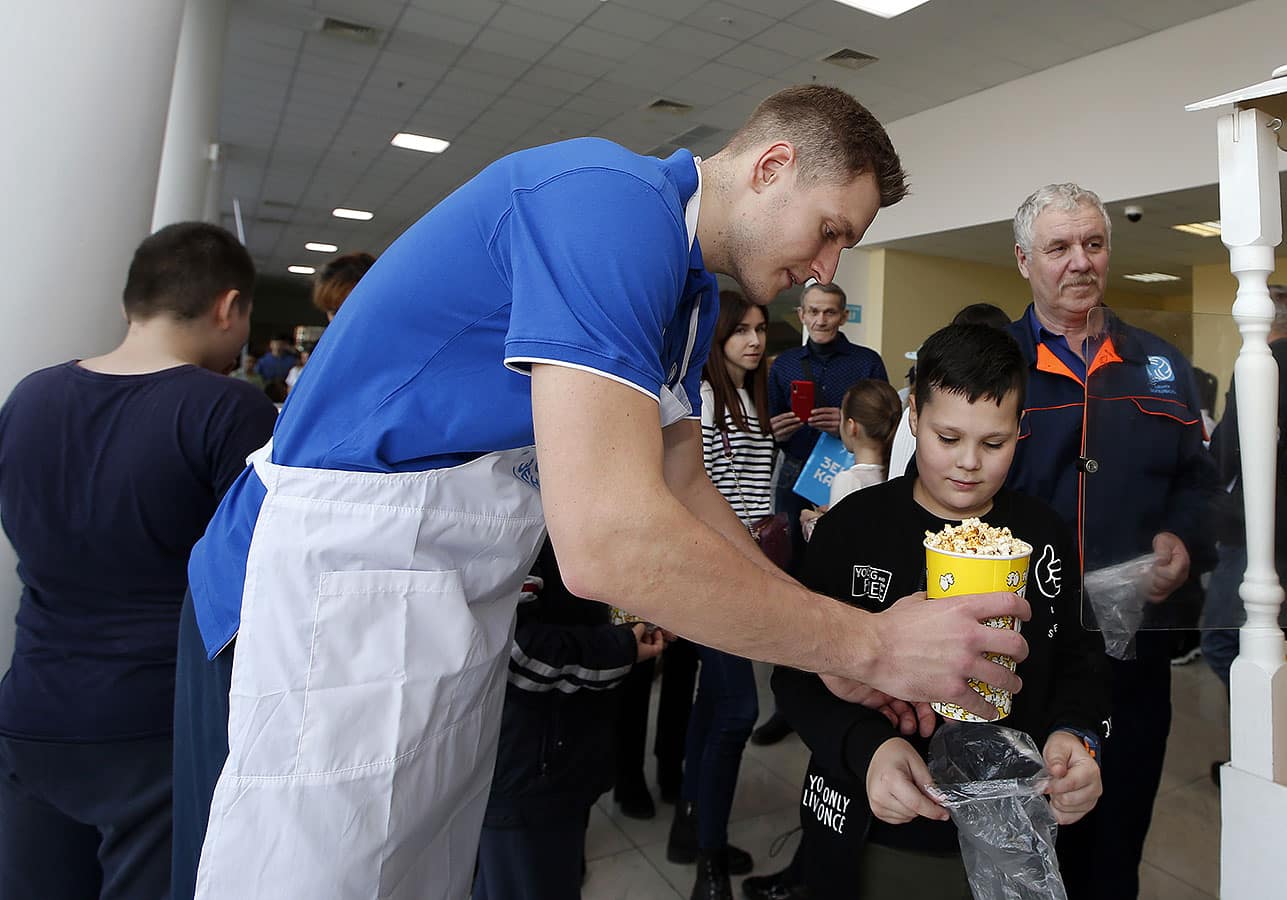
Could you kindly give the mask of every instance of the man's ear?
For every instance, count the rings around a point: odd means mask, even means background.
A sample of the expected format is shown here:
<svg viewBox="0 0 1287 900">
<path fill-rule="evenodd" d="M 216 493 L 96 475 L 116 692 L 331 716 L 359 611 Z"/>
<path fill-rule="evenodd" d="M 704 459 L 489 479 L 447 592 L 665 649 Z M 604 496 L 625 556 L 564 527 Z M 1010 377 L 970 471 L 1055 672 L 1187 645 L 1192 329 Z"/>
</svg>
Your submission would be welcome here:
<svg viewBox="0 0 1287 900">
<path fill-rule="evenodd" d="M 1029 278 L 1029 272 L 1027 255 L 1019 244 L 1016 243 L 1014 248 L 1016 261 L 1019 270 L 1021 274 L 1025 279 Z"/>
<path fill-rule="evenodd" d="M 914 437 L 917 437 L 918 423 L 918 413 L 916 399 L 914 393 L 909 396 L 909 427 Z"/>
<path fill-rule="evenodd" d="M 241 310 L 238 302 L 241 295 L 239 289 L 230 289 L 217 297 L 213 307 L 214 321 L 216 326 L 222 330 L 226 330 L 231 327 L 235 320 L 241 317 Z"/>
<path fill-rule="evenodd" d="M 788 141 L 779 141 L 764 149 L 755 160 L 752 176 L 752 190 L 758 193 L 764 190 L 776 180 L 785 176 L 787 172 L 793 168 L 796 162 L 796 152 L 794 146 Z"/>
</svg>

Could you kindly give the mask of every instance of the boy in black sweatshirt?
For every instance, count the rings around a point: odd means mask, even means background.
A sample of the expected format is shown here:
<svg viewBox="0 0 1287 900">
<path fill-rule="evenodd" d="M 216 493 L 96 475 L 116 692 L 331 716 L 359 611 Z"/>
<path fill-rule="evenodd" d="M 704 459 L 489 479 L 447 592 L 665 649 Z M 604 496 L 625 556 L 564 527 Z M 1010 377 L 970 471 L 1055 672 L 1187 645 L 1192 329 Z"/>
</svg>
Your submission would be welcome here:
<svg viewBox="0 0 1287 900">
<path fill-rule="evenodd" d="M 801 581 L 813 589 L 877 613 L 901 596 L 925 589 L 925 534 L 974 516 L 1033 545 L 1026 591 L 1033 618 L 1023 626 L 1030 654 L 1017 668 L 1024 684 L 1004 725 L 1029 733 L 1039 744 L 1051 775 L 1050 800 L 1059 824 L 1073 823 L 1092 809 L 1101 791 L 1097 754 L 1108 707 L 1101 638 L 1081 627 L 1079 560 L 1075 537 L 1047 504 L 1003 488 L 1016 445 L 1026 377 L 1025 361 L 1010 336 L 983 325 L 946 327 L 929 338 L 918 352 L 917 376 L 910 421 L 917 439 L 916 472 L 848 496 L 820 520 L 802 566 Z M 929 735 L 940 723 L 925 704 L 915 707 L 921 733 L 901 737 L 896 713 L 842 700 L 836 693 L 854 698 L 853 687 L 792 669 L 778 668 L 772 682 L 779 707 L 814 752 L 802 794 L 803 867 L 812 898 L 970 898 L 970 892 L 949 814 L 921 790 L 931 779 L 925 761 Z"/>
</svg>

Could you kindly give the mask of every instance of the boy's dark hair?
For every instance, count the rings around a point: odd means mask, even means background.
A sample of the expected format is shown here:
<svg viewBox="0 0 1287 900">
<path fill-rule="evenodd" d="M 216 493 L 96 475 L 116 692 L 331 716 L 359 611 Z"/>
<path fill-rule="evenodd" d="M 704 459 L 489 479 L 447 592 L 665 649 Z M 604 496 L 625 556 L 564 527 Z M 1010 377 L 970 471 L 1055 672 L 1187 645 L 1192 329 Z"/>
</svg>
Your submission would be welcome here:
<svg viewBox="0 0 1287 900">
<path fill-rule="evenodd" d="M 1011 323 L 1011 318 L 1006 312 L 996 305 L 986 302 L 978 302 L 967 306 L 960 310 L 953 318 L 951 324 L 955 325 L 964 324 L 980 324 L 999 329 L 1004 329 Z"/>
<path fill-rule="evenodd" d="M 862 173 L 872 172 L 878 187 L 881 207 L 892 206 L 908 194 L 905 174 L 898 156 L 883 126 L 866 108 L 845 91 L 829 86 L 811 84 L 791 87 L 777 92 L 759 104 L 745 124 L 733 135 L 727 146 L 735 153 L 767 140 L 790 140 L 796 149 L 801 177 L 806 185 L 847 183 Z"/>
<path fill-rule="evenodd" d="M 999 406 L 1006 397 L 1015 391 L 1019 413 L 1023 410 L 1026 391 L 1027 365 L 1017 344 L 1008 332 L 980 324 L 953 325 L 944 327 L 930 336 L 918 350 L 916 370 L 915 398 L 918 409 L 922 409 L 930 402 L 932 391 L 938 390 L 963 396 L 972 403 L 981 398 L 993 400 Z"/>
<path fill-rule="evenodd" d="M 165 313 L 179 320 L 194 320 L 206 313 L 217 297 L 232 289 L 240 291 L 237 308 L 244 311 L 251 302 L 255 279 L 254 263 L 244 246 L 231 234 L 221 227 L 203 222 L 184 222 L 166 226 L 145 239 L 136 250 L 130 266 L 123 294 L 123 304 L 129 320 L 146 320 Z"/>
</svg>

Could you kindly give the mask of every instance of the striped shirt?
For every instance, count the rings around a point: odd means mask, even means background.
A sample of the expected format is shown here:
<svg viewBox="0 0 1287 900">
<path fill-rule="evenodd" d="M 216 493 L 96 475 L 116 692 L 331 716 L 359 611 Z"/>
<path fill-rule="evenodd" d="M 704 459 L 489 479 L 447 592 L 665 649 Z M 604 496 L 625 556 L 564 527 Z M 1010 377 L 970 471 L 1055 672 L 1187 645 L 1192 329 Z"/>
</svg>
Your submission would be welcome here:
<svg viewBox="0 0 1287 900">
<path fill-rule="evenodd" d="M 713 391 L 708 381 L 701 384 L 703 453 L 706 471 L 717 489 L 725 498 L 742 521 L 748 525 L 772 513 L 772 498 L 771 483 L 774 461 L 775 445 L 771 434 L 761 434 L 753 403 L 745 388 L 739 388 L 737 394 L 745 411 L 749 432 L 736 430 L 728 411 L 724 411 L 724 426 L 728 435 L 731 457 L 727 454 L 719 431 L 714 424 L 714 400 Z"/>
</svg>

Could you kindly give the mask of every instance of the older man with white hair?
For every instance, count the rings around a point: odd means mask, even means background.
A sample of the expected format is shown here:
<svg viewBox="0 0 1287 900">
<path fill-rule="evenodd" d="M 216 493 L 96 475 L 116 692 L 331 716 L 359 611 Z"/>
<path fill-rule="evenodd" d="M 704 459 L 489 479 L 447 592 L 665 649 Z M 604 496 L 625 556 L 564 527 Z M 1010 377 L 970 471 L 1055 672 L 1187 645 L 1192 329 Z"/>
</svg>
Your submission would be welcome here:
<svg viewBox="0 0 1287 900">
<path fill-rule="evenodd" d="M 1198 589 L 1193 576 L 1214 561 L 1207 516 L 1216 491 L 1214 469 L 1202 443 L 1204 435 L 1196 384 L 1190 363 L 1177 348 L 1150 333 L 1125 324 L 1104 306 L 1112 224 L 1098 195 L 1075 184 L 1052 184 L 1039 189 L 1021 205 L 1014 219 L 1015 253 L 1019 271 L 1031 284 L 1033 303 L 1009 329 L 1029 361 L 1029 384 L 1019 444 L 1008 485 L 1049 502 L 1081 533 L 1082 562 L 1088 571 L 1151 553 L 1154 558 L 1143 587 L 1150 605 L 1145 621 L 1154 621 Z M 1096 812 L 1060 835 L 1060 852 L 1070 897 L 1133 898 L 1138 895 L 1138 868 L 1161 775 L 1171 717 L 1168 635 L 1142 631 L 1135 639 L 1133 660 L 1112 659 L 1113 715 L 1098 734 L 1083 735 L 1103 765 L 1104 794 Z M 1028 596 L 1038 603 L 1073 560 L 1054 560 L 1036 548 Z"/>
</svg>

